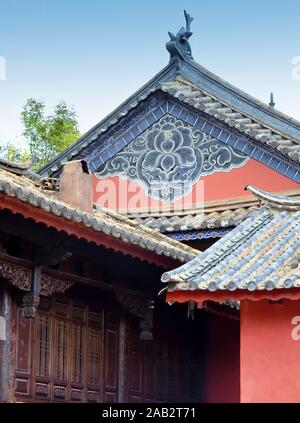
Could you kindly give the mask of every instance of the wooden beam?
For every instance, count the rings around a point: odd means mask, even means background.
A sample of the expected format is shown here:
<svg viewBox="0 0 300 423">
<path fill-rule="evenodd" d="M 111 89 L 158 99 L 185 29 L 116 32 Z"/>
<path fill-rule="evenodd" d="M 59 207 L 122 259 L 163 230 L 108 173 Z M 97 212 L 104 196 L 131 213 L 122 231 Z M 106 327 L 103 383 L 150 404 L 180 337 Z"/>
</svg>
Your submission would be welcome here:
<svg viewBox="0 0 300 423">
<path fill-rule="evenodd" d="M 138 295 L 140 296 L 144 294 L 140 291 L 138 291 L 126 288 L 122 286 L 101 281 L 84 277 L 79 276 L 75 274 L 67 273 L 45 267 L 43 267 L 43 273 L 53 277 L 55 279 L 59 279 L 63 281 L 69 281 L 73 283 L 94 287 L 103 290 L 109 291 L 113 293 L 120 292 L 127 294 L 134 297 Z M 11 256 L 5 253 L 1 252 L 0 255 L 0 261 L 9 262 L 18 266 L 28 268 L 32 268 L 32 261 L 26 260 Z"/>
<path fill-rule="evenodd" d="M 25 318 L 35 318 L 37 309 L 40 301 L 41 281 L 42 270 L 42 266 L 39 260 L 39 253 L 35 251 L 34 261 L 32 265 L 31 282 L 30 292 L 26 293 L 23 298 L 23 314 Z"/>
<path fill-rule="evenodd" d="M 59 241 L 67 243 L 69 246 L 69 251 L 73 254 L 99 262 L 99 248 L 109 249 L 107 245 L 103 244 L 100 244 L 94 240 L 86 239 L 82 233 L 81 239 L 77 238 L 76 234 L 71 235 L 51 227 L 47 227 L 42 223 L 38 223 L 30 219 L 25 219 L 19 215 L 15 215 L 7 210 L 0 212 L 0 232 L 7 234 L 12 235 L 32 243 L 33 245 L 42 247 L 48 244 L 52 244 Z M 158 256 L 153 253 L 146 251 L 142 252 L 146 257 L 139 257 L 138 255 L 132 254 L 130 250 L 134 247 L 127 244 L 128 250 L 126 254 L 132 258 L 136 258 L 145 261 L 149 264 L 153 264 L 159 267 L 170 269 L 178 266 L 178 262 L 176 260 L 162 256 Z M 115 249 L 112 245 L 110 248 L 116 253 L 123 254 L 126 252 L 119 249 Z M 149 255 L 155 257 L 155 260 L 146 260 Z M 82 242 L 85 241 L 85 247 L 82 249 Z"/>
</svg>

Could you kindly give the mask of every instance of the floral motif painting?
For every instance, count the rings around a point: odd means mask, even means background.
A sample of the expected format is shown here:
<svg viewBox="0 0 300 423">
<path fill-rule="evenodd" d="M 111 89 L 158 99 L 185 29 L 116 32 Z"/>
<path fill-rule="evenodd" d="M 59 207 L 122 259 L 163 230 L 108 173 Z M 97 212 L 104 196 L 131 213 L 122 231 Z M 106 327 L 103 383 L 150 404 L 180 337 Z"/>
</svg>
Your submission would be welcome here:
<svg viewBox="0 0 300 423">
<path fill-rule="evenodd" d="M 202 176 L 209 175 L 215 172 L 225 172 L 244 165 L 248 158 L 243 154 L 172 116 L 166 115 L 140 136 L 133 141 L 124 149 L 102 166 L 96 175 L 100 178 L 117 175 L 122 178 L 127 178 L 140 184 L 144 189 L 147 195 L 158 200 L 169 203 L 181 198 L 191 192 L 193 184 Z"/>
</svg>

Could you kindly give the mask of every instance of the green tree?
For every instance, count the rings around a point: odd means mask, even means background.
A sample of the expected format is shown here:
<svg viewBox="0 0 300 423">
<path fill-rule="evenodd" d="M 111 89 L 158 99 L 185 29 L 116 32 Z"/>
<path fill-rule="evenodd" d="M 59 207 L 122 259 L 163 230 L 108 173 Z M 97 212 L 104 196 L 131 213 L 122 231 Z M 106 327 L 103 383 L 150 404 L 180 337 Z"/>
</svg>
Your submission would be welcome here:
<svg viewBox="0 0 300 423">
<path fill-rule="evenodd" d="M 19 163 L 20 162 L 22 163 L 29 162 L 29 153 L 27 149 L 22 148 L 18 147 L 14 144 L 12 142 L 9 142 L 5 143 L 1 143 L 0 150 L 0 157 L 11 162 Z"/>
<path fill-rule="evenodd" d="M 73 108 L 69 107 L 64 101 L 60 101 L 55 108 L 53 114 L 45 116 L 45 103 L 30 97 L 27 101 L 21 114 L 21 118 L 24 128 L 24 135 L 28 143 L 30 157 L 35 159 L 36 164 L 33 166 L 37 169 L 41 167 L 65 149 L 77 139 L 80 135 L 76 114 Z"/>
</svg>

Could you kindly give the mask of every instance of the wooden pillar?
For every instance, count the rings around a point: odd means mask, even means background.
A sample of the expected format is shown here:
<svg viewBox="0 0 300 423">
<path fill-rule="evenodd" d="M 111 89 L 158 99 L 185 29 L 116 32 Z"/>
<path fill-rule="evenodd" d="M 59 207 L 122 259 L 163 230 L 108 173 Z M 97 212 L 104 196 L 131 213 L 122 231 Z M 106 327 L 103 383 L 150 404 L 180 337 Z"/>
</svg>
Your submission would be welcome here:
<svg viewBox="0 0 300 423">
<path fill-rule="evenodd" d="M 24 295 L 23 300 L 23 313 L 24 317 L 29 318 L 34 318 L 36 314 L 36 311 L 40 301 L 41 281 L 42 271 L 42 267 L 39 261 L 40 259 L 39 255 L 35 252 L 35 256 L 32 269 L 31 280 L 31 285 L 30 292 Z"/>
<path fill-rule="evenodd" d="M 119 332 L 119 361 L 118 370 L 119 374 L 118 375 L 118 394 L 117 399 L 118 403 L 127 402 L 128 390 L 128 335 L 127 324 L 126 313 L 127 312 L 123 311 L 120 317 Z"/>
<path fill-rule="evenodd" d="M 12 355 L 13 344 L 11 327 L 12 323 L 11 306 L 12 302 L 7 281 L 1 281 L 0 284 L 0 402 L 14 402 L 14 388 L 13 384 L 14 376 L 14 368 L 15 364 L 13 361 L 14 355 Z"/>
</svg>

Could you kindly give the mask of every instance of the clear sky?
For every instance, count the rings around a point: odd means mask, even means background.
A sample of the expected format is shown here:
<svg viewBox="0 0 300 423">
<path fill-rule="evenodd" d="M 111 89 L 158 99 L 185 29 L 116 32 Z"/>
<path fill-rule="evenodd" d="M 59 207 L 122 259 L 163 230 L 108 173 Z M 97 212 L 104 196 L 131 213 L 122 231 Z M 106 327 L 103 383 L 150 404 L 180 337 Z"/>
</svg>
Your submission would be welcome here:
<svg viewBox="0 0 300 423">
<path fill-rule="evenodd" d="M 164 45 L 168 38 L 167 30 L 175 32 L 184 24 L 183 9 L 187 9 L 194 18 L 192 29 L 194 33 L 191 43 L 195 60 L 216 74 L 257 98 L 267 102 L 270 91 L 274 91 L 276 108 L 300 120 L 300 81 L 292 78 L 292 58 L 300 55 L 300 0 L 204 0 L 56 0 L 0 0 L 0 55 L 6 60 L 6 80 L 0 80 L 0 142 L 21 138 L 20 112 L 27 98 L 32 97 L 44 99 L 49 112 L 61 98 L 74 107 L 78 115 L 81 133 L 86 131 L 116 107 L 168 63 L 168 54 Z"/>
</svg>

